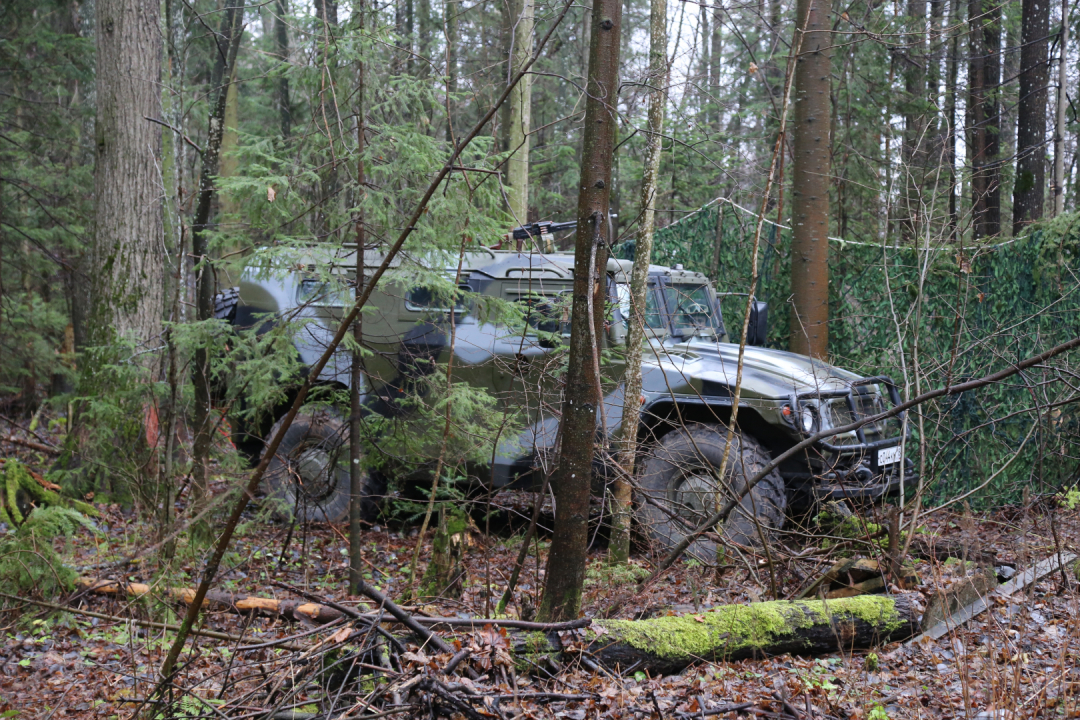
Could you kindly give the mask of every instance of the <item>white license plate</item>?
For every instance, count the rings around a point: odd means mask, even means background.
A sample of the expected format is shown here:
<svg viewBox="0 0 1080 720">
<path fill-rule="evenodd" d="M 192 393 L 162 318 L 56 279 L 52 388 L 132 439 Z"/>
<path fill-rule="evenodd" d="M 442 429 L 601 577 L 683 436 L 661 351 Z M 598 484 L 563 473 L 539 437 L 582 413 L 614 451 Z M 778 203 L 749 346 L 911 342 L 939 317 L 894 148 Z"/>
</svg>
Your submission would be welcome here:
<svg viewBox="0 0 1080 720">
<path fill-rule="evenodd" d="M 901 459 L 901 446 L 896 446 L 879 450 L 877 454 L 877 466 L 883 466 L 893 464 L 899 462 Z"/>
</svg>

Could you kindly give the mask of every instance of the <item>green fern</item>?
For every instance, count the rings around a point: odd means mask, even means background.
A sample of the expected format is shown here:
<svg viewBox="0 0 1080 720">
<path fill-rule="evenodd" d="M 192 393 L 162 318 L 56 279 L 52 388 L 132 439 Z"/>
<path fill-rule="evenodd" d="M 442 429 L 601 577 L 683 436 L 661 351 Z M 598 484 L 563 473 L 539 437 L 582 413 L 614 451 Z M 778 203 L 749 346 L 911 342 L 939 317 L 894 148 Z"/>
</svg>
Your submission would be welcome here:
<svg viewBox="0 0 1080 720">
<path fill-rule="evenodd" d="M 81 513 L 71 508 L 56 505 L 37 508 L 33 511 L 19 529 L 19 534 L 33 533 L 43 539 L 50 539 L 60 536 L 71 536 L 83 528 L 97 533 L 97 528 L 91 520 Z"/>
</svg>

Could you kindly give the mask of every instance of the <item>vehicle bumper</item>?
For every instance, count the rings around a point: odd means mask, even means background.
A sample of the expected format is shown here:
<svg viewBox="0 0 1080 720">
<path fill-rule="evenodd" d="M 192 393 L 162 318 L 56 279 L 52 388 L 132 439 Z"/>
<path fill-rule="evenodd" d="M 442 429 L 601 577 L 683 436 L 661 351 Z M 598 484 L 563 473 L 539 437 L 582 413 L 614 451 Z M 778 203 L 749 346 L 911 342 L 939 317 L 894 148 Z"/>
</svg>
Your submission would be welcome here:
<svg viewBox="0 0 1080 720">
<path fill-rule="evenodd" d="M 898 467 L 882 472 L 878 472 L 867 477 L 853 471 L 842 477 L 830 472 L 823 477 L 806 474 L 789 475 L 784 477 L 789 489 L 789 503 L 796 507 L 803 507 L 832 500 L 847 499 L 864 502 L 872 502 L 898 493 L 901 488 L 901 474 Z M 913 487 L 918 481 L 918 476 L 910 459 L 905 459 L 904 464 L 903 480 L 905 487 Z"/>
</svg>

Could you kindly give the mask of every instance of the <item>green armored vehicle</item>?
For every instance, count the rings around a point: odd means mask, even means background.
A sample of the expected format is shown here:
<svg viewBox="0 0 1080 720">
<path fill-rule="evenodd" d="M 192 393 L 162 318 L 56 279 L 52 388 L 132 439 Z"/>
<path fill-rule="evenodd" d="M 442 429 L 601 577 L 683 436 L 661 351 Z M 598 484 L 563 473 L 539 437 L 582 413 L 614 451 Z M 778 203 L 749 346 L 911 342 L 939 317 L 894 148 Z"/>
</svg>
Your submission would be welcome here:
<svg viewBox="0 0 1080 720">
<path fill-rule="evenodd" d="M 900 400 L 894 383 L 885 376 L 864 377 L 801 355 L 763 347 L 767 311 L 763 303 L 755 303 L 745 356 L 736 441 L 723 482 L 716 476 L 724 451 L 736 374 L 739 338 L 730 338 L 723 321 L 718 294 L 703 274 L 655 265 L 650 269 L 643 368 L 641 439 L 635 505 L 640 531 L 664 545 L 674 545 L 774 456 L 811 434 L 880 412 Z M 364 363 L 364 386 L 351 389 L 349 353 L 338 351 L 316 383 L 359 393 L 368 416 L 401 419 L 386 426 L 407 429 L 409 393 L 423 392 L 423 376 L 453 360 L 452 378 L 486 390 L 502 408 L 513 409 L 522 420 L 516 437 L 501 436 L 491 465 L 468 473 L 497 486 L 535 486 L 543 473 L 554 470 L 561 382 L 574 268 L 573 256 L 477 247 L 440 271 L 460 288 L 452 302 L 423 284 L 402 265 L 390 269 L 369 301 L 362 325 L 365 346 L 371 351 Z M 901 455 L 902 416 L 828 438 L 782 464 L 753 489 L 720 530 L 730 542 L 752 546 L 783 525 L 788 508 L 841 497 L 873 500 L 897 490 L 902 476 L 913 479 L 913 464 Z M 354 250 L 313 247 L 305 261 L 274 273 L 246 272 L 238 286 L 218 295 L 217 315 L 235 326 L 269 326 L 286 316 L 308 319 L 293 340 L 302 367 L 313 365 L 350 303 L 328 288 L 327 271 L 340 274 L 345 288 L 356 279 Z M 300 413 L 267 471 L 269 491 L 286 502 L 301 519 L 339 521 L 348 516 L 347 407 L 337 413 L 323 409 Z M 607 448 L 622 424 L 624 359 L 631 262 L 611 259 L 607 265 L 608 315 L 600 342 L 604 347 L 604 403 L 597 419 L 598 454 L 594 462 L 594 488 L 615 477 Z M 239 428 L 234 441 L 254 459 L 273 429 L 271 416 L 260 425 Z M 481 309 L 490 297 L 521 308 L 519 323 L 492 322 Z M 386 487 L 377 472 L 368 473 L 369 512 Z M 701 540 L 690 550 L 706 558 L 715 551 L 710 540 Z M 375 268 L 383 257 L 367 251 L 364 267 Z"/>
</svg>

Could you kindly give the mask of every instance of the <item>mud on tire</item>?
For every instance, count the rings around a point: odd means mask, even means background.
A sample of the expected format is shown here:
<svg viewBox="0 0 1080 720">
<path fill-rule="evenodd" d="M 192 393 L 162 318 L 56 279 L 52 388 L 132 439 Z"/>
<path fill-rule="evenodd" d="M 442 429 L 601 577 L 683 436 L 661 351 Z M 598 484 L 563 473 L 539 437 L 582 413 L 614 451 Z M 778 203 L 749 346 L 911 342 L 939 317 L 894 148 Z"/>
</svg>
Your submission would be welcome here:
<svg viewBox="0 0 1080 720">
<path fill-rule="evenodd" d="M 742 489 L 771 459 L 763 448 L 754 438 L 735 432 L 726 474 L 726 487 L 721 488 L 715 473 L 721 466 L 728 428 L 718 424 L 700 424 L 677 429 L 665 435 L 646 457 L 642 465 L 636 515 L 644 533 L 664 548 L 672 548 L 717 509 L 717 494 L 724 503 Z M 726 539 L 743 546 L 761 546 L 758 523 L 767 543 L 772 533 L 783 526 L 787 502 L 785 484 L 775 468 L 761 480 L 732 512 L 724 523 L 722 534 Z M 689 546 L 687 553 L 702 560 L 712 562 L 716 557 L 716 543 L 700 538 Z"/>
<path fill-rule="evenodd" d="M 279 519 L 295 519 L 301 522 L 343 522 L 349 517 L 350 489 L 348 424 L 330 411 L 305 407 L 298 414 L 286 433 L 266 472 L 267 497 Z M 385 484 L 378 474 L 365 470 L 363 480 L 362 518 L 372 520 L 377 516 L 379 499 L 385 491 Z M 284 417 L 271 428 L 266 438 L 267 446 L 284 422 Z"/>
</svg>

